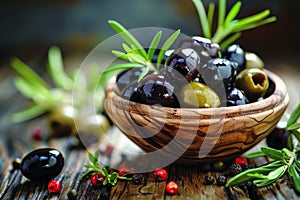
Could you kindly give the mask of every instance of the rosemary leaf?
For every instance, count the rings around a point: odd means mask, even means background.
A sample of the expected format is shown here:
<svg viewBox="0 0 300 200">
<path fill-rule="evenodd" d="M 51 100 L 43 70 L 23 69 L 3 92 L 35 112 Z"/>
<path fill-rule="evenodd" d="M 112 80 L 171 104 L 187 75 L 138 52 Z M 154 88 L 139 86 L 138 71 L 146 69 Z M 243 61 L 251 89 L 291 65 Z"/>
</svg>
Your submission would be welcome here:
<svg viewBox="0 0 300 200">
<path fill-rule="evenodd" d="M 129 44 L 132 44 L 136 46 L 136 47 L 144 58 L 147 58 L 147 54 L 144 48 L 143 47 L 135 38 L 128 30 L 119 23 L 113 20 L 109 20 L 108 22 L 113 29 L 118 33 L 119 33 L 122 38 Z"/>
<path fill-rule="evenodd" d="M 263 152 L 261 151 L 258 151 L 250 153 L 244 156 L 247 158 L 254 158 L 266 156 L 267 155 Z"/>
<path fill-rule="evenodd" d="M 217 30 L 222 30 L 224 26 L 224 22 L 226 10 L 226 0 L 219 0 L 219 4 L 218 17 L 218 25 Z"/>
<path fill-rule="evenodd" d="M 264 19 L 260 21 L 254 22 L 250 24 L 243 26 L 240 27 L 235 29 L 233 32 L 237 32 L 251 29 L 255 28 L 259 26 L 263 26 L 262 25 L 270 23 L 276 21 L 277 18 L 273 16 L 274 17 L 271 17 Z"/>
<path fill-rule="evenodd" d="M 122 42 L 122 46 L 125 52 L 127 53 L 131 53 L 133 51 L 127 44 L 123 43 Z"/>
<path fill-rule="evenodd" d="M 61 52 L 59 48 L 55 46 L 54 46 L 50 48 L 48 52 L 48 70 L 51 77 L 57 87 L 66 90 L 70 90 L 70 92 L 73 88 L 73 80 L 65 73 L 63 64 Z"/>
<path fill-rule="evenodd" d="M 300 127 L 300 122 L 295 122 L 297 123 L 294 123 L 288 126 L 287 129 L 288 130 L 292 130 L 299 129 Z"/>
<path fill-rule="evenodd" d="M 284 154 L 279 150 L 274 149 L 269 147 L 263 147 L 265 146 L 261 147 L 261 151 L 267 155 L 269 157 L 275 160 L 282 160 L 284 158 Z"/>
<path fill-rule="evenodd" d="M 50 86 L 37 74 L 27 65 L 19 59 L 17 58 L 13 58 L 11 61 L 11 65 L 18 73 L 21 76 L 27 81 L 34 85 L 38 88 L 43 88 L 49 90 L 50 88 Z"/>
<path fill-rule="evenodd" d="M 242 27 L 258 21 L 263 19 L 269 15 L 270 14 L 270 10 L 266 9 L 268 10 L 265 10 L 259 13 L 242 19 L 233 21 L 233 23 L 230 23 L 230 26 L 232 26 L 233 31 L 241 29 Z"/>
<path fill-rule="evenodd" d="M 157 69 L 161 63 L 166 51 L 170 48 L 177 38 L 178 37 L 180 33 L 180 29 L 179 29 L 171 35 L 164 43 L 162 46 L 158 55 L 157 62 Z"/>
<path fill-rule="evenodd" d="M 129 60 L 133 63 L 138 63 L 143 65 L 146 66 L 148 62 L 145 58 L 138 54 L 131 53 L 127 53 Z"/>
<path fill-rule="evenodd" d="M 138 83 L 148 74 L 149 70 L 149 66 L 145 67 L 147 68 L 144 68 L 140 75 L 138 77 L 137 83 L 138 81 Z"/>
<path fill-rule="evenodd" d="M 150 62 L 153 57 L 155 52 L 155 51 L 157 48 L 160 41 L 162 35 L 162 31 L 159 31 L 154 37 L 149 47 L 148 54 L 148 59 Z"/>
<path fill-rule="evenodd" d="M 238 0 L 230 10 L 225 19 L 224 26 L 225 27 L 226 27 L 231 23 L 229 22 L 233 21 L 238 14 L 240 10 L 242 3 L 239 1 Z"/>
<path fill-rule="evenodd" d="M 110 51 L 112 52 L 112 54 L 119 58 L 121 58 L 121 59 L 129 61 L 129 59 L 126 53 L 121 52 L 121 51 L 114 50 Z"/>
<path fill-rule="evenodd" d="M 118 64 L 105 69 L 105 70 L 102 71 L 102 74 L 104 74 L 115 71 L 120 70 L 135 68 L 136 68 L 144 67 L 144 65 L 137 63 L 125 63 L 121 64 Z"/>
<path fill-rule="evenodd" d="M 18 122 L 20 122 L 32 119 L 41 115 L 47 112 L 49 108 L 47 105 L 37 104 L 33 104 L 35 105 L 30 106 L 24 110 L 19 112 L 14 113 L 8 116 L 7 120 L 15 123 Z"/>
<path fill-rule="evenodd" d="M 288 120 L 287 125 L 286 127 L 289 128 L 289 126 L 293 124 L 297 121 L 300 116 L 300 102 L 293 111 Z"/>
<path fill-rule="evenodd" d="M 235 41 L 241 36 L 241 32 L 237 32 L 239 33 L 236 33 L 224 41 L 220 44 L 221 48 L 225 48 L 224 49 L 226 48 Z"/>
<path fill-rule="evenodd" d="M 206 13 L 204 6 L 201 0 L 193 0 L 193 2 L 197 10 L 202 28 L 204 37 L 209 38 L 211 38 L 211 32 L 209 24 Z"/>
<path fill-rule="evenodd" d="M 299 173 L 298 173 L 293 165 L 290 165 L 289 168 L 289 173 L 292 178 L 294 187 L 298 193 L 299 191 L 300 193 L 300 177 Z"/>
<path fill-rule="evenodd" d="M 209 3 L 207 15 L 209 27 L 210 30 L 214 29 L 213 28 L 213 21 L 215 9 L 215 5 L 212 1 L 211 3 Z"/>
</svg>

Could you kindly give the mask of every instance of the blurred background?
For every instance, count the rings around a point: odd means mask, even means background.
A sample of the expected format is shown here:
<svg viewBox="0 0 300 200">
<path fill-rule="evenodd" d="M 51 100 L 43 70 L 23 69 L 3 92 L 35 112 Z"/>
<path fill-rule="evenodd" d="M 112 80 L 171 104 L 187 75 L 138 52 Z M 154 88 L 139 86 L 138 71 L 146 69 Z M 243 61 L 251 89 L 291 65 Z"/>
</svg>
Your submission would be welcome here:
<svg viewBox="0 0 300 200">
<path fill-rule="evenodd" d="M 0 4 L 0 70 L 9 68 L 9 61 L 11 57 L 16 56 L 28 62 L 39 63 L 44 63 L 48 49 L 52 45 L 56 45 L 60 47 L 64 53 L 66 65 L 76 65 L 74 67 L 78 67 L 86 55 L 99 43 L 109 37 L 115 34 L 106 21 L 110 19 L 116 19 L 128 28 L 136 28 L 153 26 L 174 29 L 180 28 L 182 32 L 188 35 L 202 35 L 198 16 L 195 8 L 191 0 L 80 0 L 52 0 L 36 1 L 32 0 L 22 1 L 11 0 L 13 1 L 2 1 Z M 277 16 L 277 22 L 244 32 L 242 36 L 237 42 L 247 51 L 253 51 L 259 54 L 270 68 L 291 70 L 297 72 L 300 40 L 298 33 L 298 13 L 300 9 L 300 0 L 252 0 L 250 1 L 242 0 L 243 5 L 238 18 L 257 13 L 267 8 L 271 9 L 271 15 Z M 230 7 L 237 1 L 227 0 L 227 7 Z M 212 1 L 217 3 L 217 0 L 204 0 L 205 5 Z"/>
</svg>

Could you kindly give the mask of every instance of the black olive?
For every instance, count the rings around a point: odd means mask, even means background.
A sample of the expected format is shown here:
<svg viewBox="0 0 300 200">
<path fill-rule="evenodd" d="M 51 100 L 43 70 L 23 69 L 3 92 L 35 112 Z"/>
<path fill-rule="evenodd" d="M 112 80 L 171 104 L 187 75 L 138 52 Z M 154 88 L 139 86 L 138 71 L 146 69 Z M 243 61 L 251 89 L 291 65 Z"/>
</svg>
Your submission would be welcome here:
<svg viewBox="0 0 300 200">
<path fill-rule="evenodd" d="M 290 135 L 290 132 L 285 129 L 286 128 L 275 127 L 275 129 L 267 136 L 266 141 L 267 145 L 272 148 L 280 150 L 287 147 L 288 136 Z"/>
<path fill-rule="evenodd" d="M 134 68 L 126 70 L 125 70 L 121 72 L 117 75 L 116 81 L 119 91 L 125 90 L 123 89 L 129 84 L 133 82 L 137 82 L 138 78 L 141 73 L 143 69 L 144 68 Z"/>
<path fill-rule="evenodd" d="M 21 173 L 28 179 L 37 181 L 38 180 L 49 180 L 55 177 L 61 172 L 64 165 L 64 158 L 61 152 L 55 149 L 51 148 L 43 148 L 41 149 L 37 149 L 27 154 L 22 160 L 20 167 Z"/>
<path fill-rule="evenodd" d="M 222 58 L 224 58 L 237 63 L 236 67 L 235 68 L 237 72 L 238 73 L 245 69 L 246 67 L 246 59 L 244 50 L 239 46 L 239 45 L 235 44 L 230 46 L 226 49 L 222 50 Z"/>
<path fill-rule="evenodd" d="M 191 48 L 195 50 L 200 56 L 202 55 L 208 57 L 209 54 L 210 58 L 214 58 L 218 57 L 218 53 L 220 49 L 219 45 L 216 43 L 214 43 L 210 40 L 206 38 L 195 36 L 191 37 L 193 38 L 187 38 L 182 40 L 179 45 L 180 48 Z M 201 62 L 203 63 L 202 60 Z"/>
<path fill-rule="evenodd" d="M 174 86 L 162 75 L 156 74 L 152 74 L 143 78 L 138 85 L 138 87 L 137 92 L 140 98 L 139 101 L 146 104 L 151 105 L 158 104 L 162 106 L 171 107 L 178 107 L 178 101 L 174 92 Z"/>
<path fill-rule="evenodd" d="M 167 70 L 166 74 L 168 79 L 173 82 L 177 83 L 179 82 L 190 81 L 196 78 L 199 73 L 198 72 L 197 68 L 199 68 L 200 64 L 200 58 L 199 56 L 194 49 L 188 48 L 183 48 L 179 49 L 176 49 L 168 58 L 166 62 L 166 66 Z"/>
<path fill-rule="evenodd" d="M 244 105 L 249 103 L 249 101 L 244 92 L 241 90 L 237 88 L 233 87 L 226 89 L 227 100 L 226 105 L 229 106 L 233 106 Z"/>
</svg>

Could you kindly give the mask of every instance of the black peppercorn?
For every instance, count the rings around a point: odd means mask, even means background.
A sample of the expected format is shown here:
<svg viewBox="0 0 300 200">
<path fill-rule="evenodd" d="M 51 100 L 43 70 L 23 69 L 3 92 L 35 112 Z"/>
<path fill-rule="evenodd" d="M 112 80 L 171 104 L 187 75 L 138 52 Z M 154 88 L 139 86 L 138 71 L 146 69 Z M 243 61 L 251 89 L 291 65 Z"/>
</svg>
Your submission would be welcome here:
<svg viewBox="0 0 300 200">
<path fill-rule="evenodd" d="M 74 189 L 72 189 L 68 191 L 67 195 L 68 199 L 73 200 L 75 200 L 77 198 L 78 194 L 76 190 Z"/>
<path fill-rule="evenodd" d="M 205 184 L 210 185 L 214 183 L 215 179 L 215 177 L 210 175 L 206 175 L 205 178 Z"/>
<path fill-rule="evenodd" d="M 227 180 L 227 179 L 224 175 L 220 175 L 217 180 L 217 185 L 220 186 L 224 186 L 226 184 Z"/>
<path fill-rule="evenodd" d="M 229 174 L 232 176 L 234 176 L 238 174 L 243 171 L 242 167 L 238 164 L 233 163 L 235 164 L 230 165 L 229 170 Z"/>
<path fill-rule="evenodd" d="M 142 178 L 143 178 L 142 174 L 135 174 L 134 176 L 133 174 L 132 180 L 135 185 L 139 185 L 142 184 Z"/>
</svg>

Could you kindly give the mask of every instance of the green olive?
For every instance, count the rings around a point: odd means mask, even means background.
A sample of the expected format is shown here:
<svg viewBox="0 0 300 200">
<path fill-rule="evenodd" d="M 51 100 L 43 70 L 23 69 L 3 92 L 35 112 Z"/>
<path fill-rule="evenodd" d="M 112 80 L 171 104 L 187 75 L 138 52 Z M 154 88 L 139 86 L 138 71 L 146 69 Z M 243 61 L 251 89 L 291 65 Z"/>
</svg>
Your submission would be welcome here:
<svg viewBox="0 0 300 200">
<path fill-rule="evenodd" d="M 260 57 L 256 54 L 251 52 L 247 52 L 245 53 L 246 61 L 246 68 L 256 68 L 260 69 L 264 68 L 264 63 Z"/>
<path fill-rule="evenodd" d="M 70 106 L 62 106 L 64 107 L 60 107 L 53 110 L 50 113 L 48 117 L 48 125 L 50 129 L 50 137 L 59 137 L 70 136 L 73 131 L 73 130 L 75 127 L 75 122 L 74 120 L 77 116 L 77 111 L 74 107 Z"/>
<path fill-rule="evenodd" d="M 269 86 L 269 82 L 267 76 L 262 70 L 254 68 L 249 68 L 251 69 L 246 69 L 239 73 L 236 78 L 236 86 L 240 89 L 241 89 L 245 92 L 248 99 L 252 102 L 257 101 L 257 99 L 263 96 L 267 90 Z"/>
<path fill-rule="evenodd" d="M 197 82 L 191 82 L 187 84 L 182 88 L 180 95 L 182 102 L 179 103 L 184 103 L 186 107 L 187 106 L 190 107 L 190 106 L 194 107 L 209 108 L 214 108 L 219 106 L 220 104 L 220 100 L 217 94 L 209 87 L 201 83 Z"/>
</svg>

